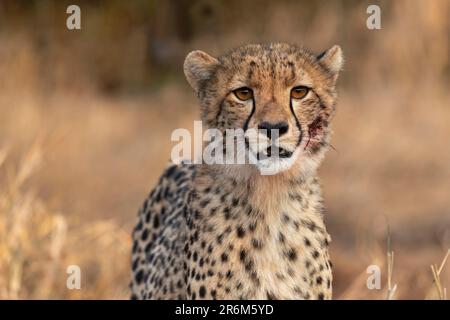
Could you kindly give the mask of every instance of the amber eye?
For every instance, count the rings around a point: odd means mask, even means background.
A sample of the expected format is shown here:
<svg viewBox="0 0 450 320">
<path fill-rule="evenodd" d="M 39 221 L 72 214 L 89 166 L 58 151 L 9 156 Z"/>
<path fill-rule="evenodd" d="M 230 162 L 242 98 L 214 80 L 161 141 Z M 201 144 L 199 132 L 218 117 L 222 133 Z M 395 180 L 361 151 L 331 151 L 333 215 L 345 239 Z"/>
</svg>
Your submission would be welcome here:
<svg viewBox="0 0 450 320">
<path fill-rule="evenodd" d="M 299 87 L 294 87 L 291 91 L 291 97 L 295 99 L 301 99 L 305 97 L 309 91 L 309 88 L 308 88 L 304 86 L 297 86 Z"/>
<path fill-rule="evenodd" d="M 244 101 L 246 101 L 253 98 L 253 92 L 250 88 L 246 87 L 242 87 L 235 90 L 233 92 L 238 99 Z"/>
</svg>

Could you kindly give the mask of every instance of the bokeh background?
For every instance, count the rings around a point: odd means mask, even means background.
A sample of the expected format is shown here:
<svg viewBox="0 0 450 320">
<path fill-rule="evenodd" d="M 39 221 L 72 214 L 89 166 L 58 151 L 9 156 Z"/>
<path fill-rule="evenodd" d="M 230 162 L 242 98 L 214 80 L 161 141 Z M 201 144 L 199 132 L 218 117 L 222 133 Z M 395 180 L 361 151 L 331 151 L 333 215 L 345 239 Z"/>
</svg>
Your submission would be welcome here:
<svg viewBox="0 0 450 320">
<path fill-rule="evenodd" d="M 320 170 L 326 206 L 326 221 L 333 240 L 331 250 L 334 267 L 334 299 L 384 299 L 386 295 L 388 228 L 391 248 L 395 255 L 392 280 L 397 286 L 396 299 L 420 299 L 437 296 L 430 266 L 436 264 L 438 269 L 450 245 L 450 65 L 449 60 L 450 0 L 350 1 L 187 0 L 85 1 L 10 1 L 0 0 L 0 299 L 128 298 L 130 235 L 138 208 L 170 158 L 172 129 L 183 127 L 191 129 L 199 114 L 195 98 L 182 73 L 183 58 L 191 50 L 199 48 L 215 56 L 230 48 L 251 42 L 287 41 L 303 45 L 318 53 L 335 44 L 342 45 L 346 60 L 339 82 L 338 112 L 334 122 L 333 144 L 336 151 L 331 150 Z M 69 31 L 66 27 L 66 7 L 76 2 L 81 8 L 81 30 Z M 82 272 L 81 290 L 67 290 L 66 285 L 66 267 L 72 264 L 79 265 Z M 382 290 L 368 290 L 366 268 L 372 264 L 380 265 L 382 273 Z M 381 7 L 382 30 L 368 30 L 366 9 L 372 3 Z M 441 286 L 450 288 L 450 267 L 448 263 L 440 269 Z"/>
</svg>

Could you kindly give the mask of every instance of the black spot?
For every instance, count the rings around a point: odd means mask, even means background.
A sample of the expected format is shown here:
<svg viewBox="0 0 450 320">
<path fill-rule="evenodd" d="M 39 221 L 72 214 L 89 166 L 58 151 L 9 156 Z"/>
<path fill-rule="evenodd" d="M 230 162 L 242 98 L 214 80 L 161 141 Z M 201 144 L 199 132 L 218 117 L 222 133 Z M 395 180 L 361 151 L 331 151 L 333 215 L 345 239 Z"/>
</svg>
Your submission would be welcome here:
<svg viewBox="0 0 450 320">
<path fill-rule="evenodd" d="M 216 299 L 217 293 L 217 291 L 215 290 L 211 290 L 211 295 L 213 299 Z"/>
<path fill-rule="evenodd" d="M 138 243 L 136 240 L 133 244 L 132 251 L 132 253 L 136 253 L 138 248 Z"/>
<path fill-rule="evenodd" d="M 177 167 L 178 166 L 174 165 L 172 166 L 168 169 L 167 169 L 166 173 L 166 177 L 169 178 L 170 178 L 177 168 Z"/>
<path fill-rule="evenodd" d="M 159 226 L 159 219 L 157 215 L 155 215 L 153 221 L 153 226 L 154 228 L 158 228 Z"/>
<path fill-rule="evenodd" d="M 319 256 L 319 252 L 316 250 L 314 250 L 312 254 L 313 258 L 317 259 Z"/>
<path fill-rule="evenodd" d="M 316 230 L 317 226 L 313 221 L 309 220 L 304 220 L 302 221 L 305 226 L 309 229 L 314 232 Z"/>
<path fill-rule="evenodd" d="M 183 177 L 185 174 L 185 172 L 181 171 L 179 171 L 179 172 L 175 174 L 174 179 L 176 181 Z"/>
<path fill-rule="evenodd" d="M 138 271 L 135 275 L 135 280 L 138 284 L 142 283 L 143 278 L 144 274 L 143 270 L 142 269 Z"/>
<path fill-rule="evenodd" d="M 311 262 L 308 260 L 306 260 L 305 263 L 306 268 L 309 269 L 311 265 Z"/>
<path fill-rule="evenodd" d="M 139 261 L 139 259 L 135 259 L 132 264 L 132 270 L 135 271 L 138 265 Z"/>
<path fill-rule="evenodd" d="M 321 285 L 323 280 L 322 279 L 321 275 L 320 277 L 319 275 L 316 279 L 316 283 L 317 285 Z"/>
<path fill-rule="evenodd" d="M 230 208 L 226 207 L 224 210 L 224 216 L 226 220 L 229 220 L 231 216 Z"/>
<path fill-rule="evenodd" d="M 251 280 L 252 280 L 257 287 L 259 287 L 260 283 L 260 280 L 259 279 L 256 271 L 252 271 L 250 275 Z"/>
<path fill-rule="evenodd" d="M 266 295 L 268 300 L 276 300 L 276 296 L 272 293 L 268 291 L 267 290 Z"/>
<path fill-rule="evenodd" d="M 224 262 L 228 261 L 228 255 L 224 252 L 223 254 L 222 252 L 221 258 L 222 262 Z"/>
<path fill-rule="evenodd" d="M 241 250 L 240 253 L 240 260 L 243 261 L 245 260 L 246 256 L 246 252 L 245 250 Z"/>
<path fill-rule="evenodd" d="M 210 193 L 211 189 L 210 187 L 206 187 L 203 192 L 206 193 Z"/>
<path fill-rule="evenodd" d="M 292 248 L 286 252 L 286 254 L 289 259 L 289 260 L 294 261 L 297 259 L 297 255 L 296 251 Z"/>
<path fill-rule="evenodd" d="M 305 236 L 304 241 L 305 245 L 307 246 L 311 246 L 311 244 L 310 240 L 306 237 Z"/>
<path fill-rule="evenodd" d="M 262 242 L 259 240 L 255 238 L 253 238 L 252 241 L 252 246 L 256 249 L 261 249 L 262 247 Z"/>
<path fill-rule="evenodd" d="M 161 200 L 161 190 L 158 190 L 156 196 L 155 195 L 155 200 L 156 202 L 160 202 Z"/>
<path fill-rule="evenodd" d="M 245 265 L 245 270 L 249 272 L 252 271 L 253 267 L 254 269 L 254 264 L 252 260 L 248 261 Z"/>
<path fill-rule="evenodd" d="M 208 199 L 204 199 L 206 200 L 202 200 L 200 203 L 200 205 L 203 209 L 204 208 L 210 203 L 210 200 Z"/>
<path fill-rule="evenodd" d="M 319 293 L 318 296 L 318 300 L 324 300 L 324 294 L 323 293 Z"/>
<path fill-rule="evenodd" d="M 245 231 L 240 225 L 237 229 L 237 236 L 240 238 L 244 237 L 245 233 Z"/>
<path fill-rule="evenodd" d="M 138 231 L 142 229 L 143 225 L 142 220 L 139 220 L 139 221 L 135 228 L 135 231 Z"/>
</svg>

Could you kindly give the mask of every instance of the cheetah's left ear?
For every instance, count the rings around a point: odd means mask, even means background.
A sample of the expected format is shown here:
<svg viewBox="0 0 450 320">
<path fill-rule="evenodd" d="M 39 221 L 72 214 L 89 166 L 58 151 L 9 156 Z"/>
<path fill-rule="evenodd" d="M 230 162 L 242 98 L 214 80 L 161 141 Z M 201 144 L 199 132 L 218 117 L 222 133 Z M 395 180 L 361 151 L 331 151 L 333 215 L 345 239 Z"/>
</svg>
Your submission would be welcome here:
<svg viewBox="0 0 450 320">
<path fill-rule="evenodd" d="M 334 46 L 322 53 L 317 57 L 318 61 L 330 71 L 334 76 L 335 80 L 337 79 L 340 70 L 342 69 L 344 62 L 342 50 L 339 45 L 334 45 Z"/>
<path fill-rule="evenodd" d="M 193 89 L 197 92 L 203 83 L 211 78 L 212 75 L 219 62 L 217 59 L 200 50 L 196 50 L 189 53 L 186 58 L 184 64 L 184 72 L 187 80 Z"/>
</svg>

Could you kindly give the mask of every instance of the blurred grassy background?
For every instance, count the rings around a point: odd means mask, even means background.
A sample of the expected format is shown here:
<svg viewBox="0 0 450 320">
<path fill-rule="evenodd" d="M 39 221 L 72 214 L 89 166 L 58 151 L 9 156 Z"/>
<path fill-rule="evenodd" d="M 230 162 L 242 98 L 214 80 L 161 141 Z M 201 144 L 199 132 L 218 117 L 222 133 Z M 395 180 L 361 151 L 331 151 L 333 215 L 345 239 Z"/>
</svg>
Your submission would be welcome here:
<svg viewBox="0 0 450 320">
<path fill-rule="evenodd" d="M 335 271 L 334 298 L 384 299 L 385 291 L 366 289 L 366 266 L 377 262 L 381 267 L 384 280 L 386 275 L 386 230 L 389 222 L 395 261 L 393 279 L 398 286 L 396 298 L 424 298 L 432 284 L 430 264 L 439 264 L 450 245 L 450 65 L 449 60 L 450 0 L 351 1 L 240 1 L 176 0 L 114 1 L 76 1 L 81 8 L 82 30 L 69 32 L 66 27 L 66 8 L 73 1 L 0 1 L 0 298 L 128 298 L 130 234 L 138 207 L 156 181 L 170 155 L 172 130 L 181 127 L 192 128 L 198 113 L 195 98 L 183 77 L 182 63 L 187 52 L 197 48 L 216 55 L 232 47 L 251 42 L 287 41 L 303 45 L 319 53 L 334 44 L 342 45 L 347 63 L 339 81 L 339 104 L 334 126 L 333 144 L 338 151 L 330 151 L 320 171 L 326 204 L 326 219 L 333 241 L 331 253 Z M 366 28 L 366 7 L 373 2 L 381 7 L 383 29 L 372 31 Z M 82 272 L 82 290 L 67 290 L 65 269 L 70 264 L 80 265 Z M 450 272 L 448 265 L 441 273 L 442 284 L 449 288 Z"/>
</svg>

